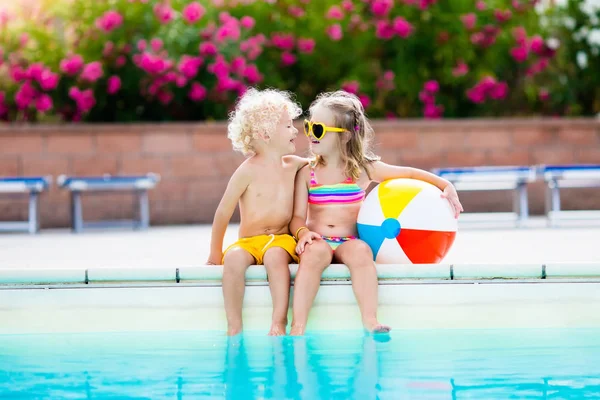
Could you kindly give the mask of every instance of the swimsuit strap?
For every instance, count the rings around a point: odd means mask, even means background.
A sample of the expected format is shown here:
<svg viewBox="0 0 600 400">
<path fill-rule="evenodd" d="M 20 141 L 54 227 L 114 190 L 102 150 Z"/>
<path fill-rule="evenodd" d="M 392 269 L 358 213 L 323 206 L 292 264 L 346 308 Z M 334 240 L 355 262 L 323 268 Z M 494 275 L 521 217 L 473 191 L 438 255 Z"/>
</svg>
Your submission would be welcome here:
<svg viewBox="0 0 600 400">
<path fill-rule="evenodd" d="M 314 169 L 311 164 L 310 171 L 310 182 L 311 186 L 317 185 L 317 183 L 315 177 L 315 173 Z"/>
</svg>

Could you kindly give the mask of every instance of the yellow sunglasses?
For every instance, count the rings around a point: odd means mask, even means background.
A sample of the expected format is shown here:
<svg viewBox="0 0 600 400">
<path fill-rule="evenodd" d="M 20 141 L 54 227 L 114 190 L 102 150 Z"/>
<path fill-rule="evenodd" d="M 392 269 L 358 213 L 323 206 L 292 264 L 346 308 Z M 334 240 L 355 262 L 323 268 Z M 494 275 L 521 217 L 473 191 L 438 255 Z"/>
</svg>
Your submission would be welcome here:
<svg viewBox="0 0 600 400">
<path fill-rule="evenodd" d="M 325 135 L 327 131 L 334 132 L 346 132 L 346 129 L 331 127 L 329 127 L 321 123 L 313 122 L 309 121 L 305 119 L 304 122 L 304 132 L 307 137 L 312 134 L 313 137 L 317 140 L 321 140 Z"/>
</svg>

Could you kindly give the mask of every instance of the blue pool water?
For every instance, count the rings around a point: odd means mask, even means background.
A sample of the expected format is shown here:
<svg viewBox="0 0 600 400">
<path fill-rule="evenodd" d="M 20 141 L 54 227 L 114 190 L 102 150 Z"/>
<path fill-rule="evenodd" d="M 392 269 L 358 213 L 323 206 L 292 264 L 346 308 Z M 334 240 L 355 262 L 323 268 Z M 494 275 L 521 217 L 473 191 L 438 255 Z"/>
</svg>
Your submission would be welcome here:
<svg viewBox="0 0 600 400">
<path fill-rule="evenodd" d="M 243 336 L 231 339 L 220 333 L 191 332 L 30 335 L 0 336 L 0 399 L 94 399 L 107 398 L 130 399 L 484 399 L 565 399 L 600 398 L 600 330 L 474 330 L 404 331 L 396 330 L 387 342 L 376 341 L 360 332 L 333 332 L 313 333 L 304 338 L 272 338 L 264 336 L 264 332 L 246 332 Z"/>
</svg>

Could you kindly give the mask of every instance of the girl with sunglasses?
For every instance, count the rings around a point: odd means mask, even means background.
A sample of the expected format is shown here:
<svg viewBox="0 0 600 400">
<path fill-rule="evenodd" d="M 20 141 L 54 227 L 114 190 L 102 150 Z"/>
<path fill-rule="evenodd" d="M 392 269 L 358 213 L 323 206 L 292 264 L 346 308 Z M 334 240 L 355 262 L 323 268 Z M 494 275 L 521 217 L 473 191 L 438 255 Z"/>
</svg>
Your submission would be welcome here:
<svg viewBox="0 0 600 400">
<path fill-rule="evenodd" d="M 292 335 L 304 335 L 309 312 L 319 288 L 323 270 L 334 261 L 345 264 L 350 270 L 353 289 L 361 314 L 363 326 L 370 332 L 381 333 L 389 332 L 390 327 L 379 323 L 377 316 L 378 294 L 378 279 L 371 249 L 365 242 L 357 238 L 357 218 L 366 190 L 371 183 L 398 178 L 410 178 L 426 181 L 440 188 L 454 209 L 456 218 L 463 209 L 454 186 L 448 181 L 426 171 L 414 168 L 389 165 L 381 161 L 371 150 L 373 131 L 360 101 L 356 96 L 343 91 L 320 94 L 310 107 L 310 120 L 305 120 L 304 128 L 313 158 L 312 162 L 300 170 L 296 177 L 294 215 L 290 223 L 290 232 L 294 232 L 298 242 L 296 249 L 300 262 L 294 285 Z"/>
</svg>

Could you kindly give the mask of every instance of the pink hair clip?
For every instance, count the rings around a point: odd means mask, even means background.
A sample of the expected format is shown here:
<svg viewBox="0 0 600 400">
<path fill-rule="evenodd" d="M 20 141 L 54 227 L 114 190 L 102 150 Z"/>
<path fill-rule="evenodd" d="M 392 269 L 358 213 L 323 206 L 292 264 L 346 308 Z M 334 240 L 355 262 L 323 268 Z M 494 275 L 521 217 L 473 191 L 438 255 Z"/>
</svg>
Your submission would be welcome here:
<svg viewBox="0 0 600 400">
<path fill-rule="evenodd" d="M 360 127 L 358 126 L 360 125 L 356 125 L 355 127 L 355 131 L 358 131 Z"/>
</svg>

